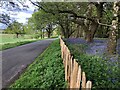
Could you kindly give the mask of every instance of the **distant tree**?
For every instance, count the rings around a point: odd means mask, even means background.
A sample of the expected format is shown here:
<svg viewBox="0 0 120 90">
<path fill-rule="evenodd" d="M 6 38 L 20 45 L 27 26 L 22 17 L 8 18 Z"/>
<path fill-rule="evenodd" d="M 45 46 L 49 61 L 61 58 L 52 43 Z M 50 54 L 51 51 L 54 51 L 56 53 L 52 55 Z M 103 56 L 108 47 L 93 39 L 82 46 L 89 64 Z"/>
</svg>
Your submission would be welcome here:
<svg viewBox="0 0 120 90">
<path fill-rule="evenodd" d="M 33 24 L 35 28 L 33 29 L 40 31 L 42 35 L 41 36 L 45 37 L 43 36 L 45 31 L 46 33 L 47 31 L 48 38 L 50 38 L 52 32 L 53 32 L 55 24 L 55 20 L 53 16 L 54 15 L 48 14 L 50 13 L 46 13 L 42 10 L 38 10 L 40 11 L 35 12 L 29 20 L 29 22 L 33 23 Z"/>
<path fill-rule="evenodd" d="M 19 35 L 19 34 L 23 34 L 24 32 L 23 25 L 22 24 L 17 22 L 18 21 L 15 21 L 7 27 L 6 32 L 9 33 L 16 34 L 17 39 Z"/>
<path fill-rule="evenodd" d="M 35 34 L 35 27 L 32 21 L 29 20 L 27 24 L 24 25 L 24 30 L 25 34 Z"/>
</svg>

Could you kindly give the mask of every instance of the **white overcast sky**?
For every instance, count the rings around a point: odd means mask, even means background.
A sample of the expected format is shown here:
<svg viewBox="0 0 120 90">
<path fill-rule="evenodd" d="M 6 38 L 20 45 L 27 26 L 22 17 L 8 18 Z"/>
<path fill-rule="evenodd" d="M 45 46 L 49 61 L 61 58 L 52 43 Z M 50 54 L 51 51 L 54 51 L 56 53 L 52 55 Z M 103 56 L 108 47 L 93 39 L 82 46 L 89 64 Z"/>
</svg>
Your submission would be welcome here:
<svg viewBox="0 0 120 90">
<path fill-rule="evenodd" d="M 24 24 L 27 22 L 28 18 L 30 18 L 31 17 L 33 12 L 35 8 L 35 6 L 31 4 L 29 0 L 24 0 L 27 2 L 24 2 L 24 5 L 28 5 L 29 9 L 28 7 L 27 10 L 23 10 L 19 11 L 17 10 L 9 11 L 5 8 L 1 8 L 0 6 L 0 13 L 3 13 L 4 12 L 8 14 L 8 16 L 9 14 L 11 18 L 16 20 L 21 23 L 25 23 Z M 6 27 L 6 25 L 0 23 L 0 29 L 2 29 Z M 18 3 L 21 9 L 24 9 L 24 7 Z"/>
</svg>

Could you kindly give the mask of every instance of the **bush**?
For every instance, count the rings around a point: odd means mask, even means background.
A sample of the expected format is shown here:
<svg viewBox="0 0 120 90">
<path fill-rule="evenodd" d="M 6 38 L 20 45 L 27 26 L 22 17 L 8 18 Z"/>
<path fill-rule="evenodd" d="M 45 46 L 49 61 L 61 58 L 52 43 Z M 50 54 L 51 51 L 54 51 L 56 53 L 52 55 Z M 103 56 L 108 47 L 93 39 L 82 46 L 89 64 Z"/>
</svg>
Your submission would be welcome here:
<svg viewBox="0 0 120 90">
<path fill-rule="evenodd" d="M 39 39 L 40 35 L 38 34 L 34 35 L 35 40 L 36 39 Z"/>
<path fill-rule="evenodd" d="M 55 41 L 40 55 L 27 69 L 25 73 L 21 75 L 19 79 L 13 84 L 9 87 L 12 88 L 42 88 L 48 90 L 46 89 L 52 90 L 60 88 L 65 88 L 66 86 L 64 71 L 64 67 L 62 62 L 60 48 L 58 39 L 57 41 Z"/>
</svg>

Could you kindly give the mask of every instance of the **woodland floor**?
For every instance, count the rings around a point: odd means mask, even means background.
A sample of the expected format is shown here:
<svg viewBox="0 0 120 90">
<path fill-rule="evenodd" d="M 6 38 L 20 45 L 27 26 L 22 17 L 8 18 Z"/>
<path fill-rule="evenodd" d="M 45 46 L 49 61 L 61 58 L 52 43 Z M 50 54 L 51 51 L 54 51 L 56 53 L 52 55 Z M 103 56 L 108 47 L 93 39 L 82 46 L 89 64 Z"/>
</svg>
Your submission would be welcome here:
<svg viewBox="0 0 120 90">
<path fill-rule="evenodd" d="M 120 39 L 118 40 L 118 44 L 116 50 L 117 50 L 117 54 L 115 55 L 110 56 L 112 55 L 106 55 L 107 49 L 107 39 L 96 39 L 98 38 L 94 39 L 93 43 L 87 43 L 84 39 L 78 38 L 70 38 L 66 40 L 67 43 L 74 44 L 83 44 L 87 45 L 87 48 L 85 49 L 85 53 L 91 55 L 96 55 L 101 57 L 101 55 L 104 59 L 105 58 L 107 57 L 107 59 L 110 58 L 108 59 L 112 62 L 114 62 L 118 61 L 118 55 L 120 58 Z"/>
</svg>

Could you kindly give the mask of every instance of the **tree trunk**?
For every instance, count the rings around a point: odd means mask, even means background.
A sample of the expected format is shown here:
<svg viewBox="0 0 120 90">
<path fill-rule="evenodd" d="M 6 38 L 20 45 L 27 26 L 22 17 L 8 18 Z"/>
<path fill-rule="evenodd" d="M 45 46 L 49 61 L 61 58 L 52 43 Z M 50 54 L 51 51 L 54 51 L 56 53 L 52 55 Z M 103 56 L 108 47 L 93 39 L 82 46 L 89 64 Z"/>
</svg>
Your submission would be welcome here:
<svg viewBox="0 0 120 90">
<path fill-rule="evenodd" d="M 109 33 L 108 44 L 107 46 L 108 54 L 115 54 L 116 53 L 117 41 L 118 27 L 118 16 L 117 18 L 118 14 L 119 6 L 117 6 L 118 2 L 114 2 L 113 9 L 113 13 L 114 17 L 112 21 L 112 25 L 111 30 Z"/>
<path fill-rule="evenodd" d="M 85 40 L 88 42 L 93 42 L 93 39 L 95 34 L 98 27 L 98 25 L 99 24 L 95 23 L 94 24 L 90 26 L 90 30 L 86 30 L 85 33 Z"/>
<path fill-rule="evenodd" d="M 48 32 L 48 38 L 50 38 L 51 34 L 51 32 Z"/>
<path fill-rule="evenodd" d="M 80 25 L 78 25 L 77 28 L 76 32 L 75 35 L 76 33 L 76 38 L 82 37 L 83 35 L 83 28 L 82 30 Z"/>
<path fill-rule="evenodd" d="M 20 37 L 19 36 L 19 33 L 16 33 L 16 38 Z"/>
<path fill-rule="evenodd" d="M 44 39 L 44 30 L 43 32 L 43 35 L 42 35 Z"/>
<path fill-rule="evenodd" d="M 85 22 L 85 26 L 87 27 L 85 31 L 85 40 L 88 42 L 93 42 L 93 39 L 98 27 L 98 23 L 94 22 L 96 21 L 90 22 L 90 21 L 86 19 Z M 97 16 L 99 20 L 100 20 L 102 16 L 102 10 L 103 12 L 102 8 L 103 10 L 103 3 L 100 4 L 99 5 L 98 3 L 99 7 L 97 5 L 96 9 L 97 7 Z M 86 11 L 86 16 L 89 17 L 91 17 L 92 16 L 93 6 L 91 3 L 89 3 L 87 13 Z"/>
<path fill-rule="evenodd" d="M 90 36 L 91 34 L 90 38 L 90 42 L 93 42 L 93 39 L 97 30 L 98 26 L 98 23 L 94 22 L 92 22 L 90 26 L 90 34 L 91 32 Z"/>
<path fill-rule="evenodd" d="M 42 40 L 42 34 L 40 35 L 41 37 Z"/>
<path fill-rule="evenodd" d="M 69 32 L 65 32 L 68 30 L 65 30 L 64 37 L 65 38 L 69 38 L 70 36 L 69 37 Z"/>
<path fill-rule="evenodd" d="M 89 31 L 85 32 L 86 33 L 85 36 L 86 34 L 85 39 L 87 42 L 93 42 L 93 40 L 91 36 L 91 32 Z"/>
<path fill-rule="evenodd" d="M 64 37 L 65 38 L 69 38 L 69 33 L 66 29 L 66 27 L 61 24 L 60 23 L 62 34 Z"/>
<path fill-rule="evenodd" d="M 62 33 L 62 34 L 65 38 L 65 32 L 64 28 L 62 24 L 60 24 Z"/>
<path fill-rule="evenodd" d="M 95 22 L 94 21 L 92 22 L 86 19 L 85 22 L 85 27 L 83 28 L 87 28 L 85 30 L 85 40 L 88 42 L 93 42 L 93 39 L 96 31 L 98 27 L 98 24 Z M 89 2 L 87 13 L 86 11 L 86 16 L 89 17 L 93 16 L 92 15 L 93 5 L 90 3 Z"/>
</svg>

